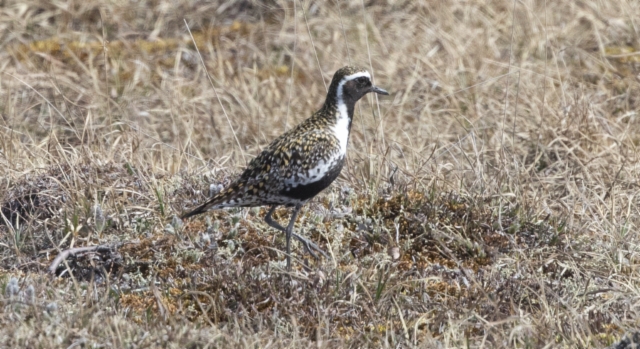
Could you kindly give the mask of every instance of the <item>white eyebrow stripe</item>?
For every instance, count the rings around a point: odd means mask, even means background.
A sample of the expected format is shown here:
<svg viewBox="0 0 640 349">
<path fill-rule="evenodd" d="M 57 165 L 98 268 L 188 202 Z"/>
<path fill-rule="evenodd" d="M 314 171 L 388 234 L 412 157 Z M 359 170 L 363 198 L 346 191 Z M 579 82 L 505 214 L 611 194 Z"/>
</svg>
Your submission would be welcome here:
<svg viewBox="0 0 640 349">
<path fill-rule="evenodd" d="M 344 77 L 341 81 L 340 83 L 341 85 L 349 81 L 356 79 L 360 77 L 366 77 L 370 79 L 371 79 L 371 77 L 368 71 L 361 71 L 363 72 L 358 72 Z"/>
</svg>

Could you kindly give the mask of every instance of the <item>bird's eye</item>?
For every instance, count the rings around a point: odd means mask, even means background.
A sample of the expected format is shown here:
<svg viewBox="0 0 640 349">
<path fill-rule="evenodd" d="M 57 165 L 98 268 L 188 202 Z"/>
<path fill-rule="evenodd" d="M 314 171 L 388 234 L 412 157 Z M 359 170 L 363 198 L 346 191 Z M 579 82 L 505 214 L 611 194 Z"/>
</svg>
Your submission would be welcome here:
<svg viewBox="0 0 640 349">
<path fill-rule="evenodd" d="M 357 77 L 357 82 L 361 84 L 362 84 L 366 83 L 368 79 L 365 77 L 359 77 L 358 79 Z"/>
</svg>

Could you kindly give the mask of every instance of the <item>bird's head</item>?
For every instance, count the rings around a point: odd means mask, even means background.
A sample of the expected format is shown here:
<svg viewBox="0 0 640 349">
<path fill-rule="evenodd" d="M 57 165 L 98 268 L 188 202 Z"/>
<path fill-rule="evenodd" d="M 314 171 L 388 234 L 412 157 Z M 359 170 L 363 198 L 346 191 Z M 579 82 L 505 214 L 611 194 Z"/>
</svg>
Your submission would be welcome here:
<svg viewBox="0 0 640 349">
<path fill-rule="evenodd" d="M 341 99 L 355 103 L 357 101 L 367 93 L 372 92 L 383 95 L 389 95 L 389 93 L 385 90 L 372 84 L 370 73 L 366 70 L 358 67 L 347 66 L 338 70 L 334 75 L 329 89 L 330 93 L 335 93 L 336 99 L 340 100 Z"/>
</svg>

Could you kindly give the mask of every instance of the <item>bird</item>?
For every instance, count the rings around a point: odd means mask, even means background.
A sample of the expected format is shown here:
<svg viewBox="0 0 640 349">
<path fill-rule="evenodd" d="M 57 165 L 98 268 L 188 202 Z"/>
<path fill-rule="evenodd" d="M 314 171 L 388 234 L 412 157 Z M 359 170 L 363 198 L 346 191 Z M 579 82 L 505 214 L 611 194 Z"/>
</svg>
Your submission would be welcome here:
<svg viewBox="0 0 640 349">
<path fill-rule="evenodd" d="M 318 256 L 313 251 L 317 251 L 327 258 L 327 254 L 313 242 L 293 232 L 294 224 L 303 205 L 329 186 L 339 175 L 345 163 L 347 148 L 356 102 L 370 92 L 382 95 L 389 95 L 388 91 L 373 85 L 370 73 L 363 68 L 352 66 L 345 66 L 335 72 L 322 107 L 305 120 L 274 140 L 251 161 L 240 175 L 227 186 L 199 206 L 180 216 L 184 219 L 212 210 L 228 207 L 245 207 L 268 206 L 269 208 L 264 220 L 269 226 L 286 234 L 286 250 L 287 270 L 291 270 L 291 260 L 290 241 L 292 237 L 300 241 L 308 252 L 317 260 Z M 277 206 L 294 207 L 289 222 L 285 228 L 271 217 Z"/>
</svg>

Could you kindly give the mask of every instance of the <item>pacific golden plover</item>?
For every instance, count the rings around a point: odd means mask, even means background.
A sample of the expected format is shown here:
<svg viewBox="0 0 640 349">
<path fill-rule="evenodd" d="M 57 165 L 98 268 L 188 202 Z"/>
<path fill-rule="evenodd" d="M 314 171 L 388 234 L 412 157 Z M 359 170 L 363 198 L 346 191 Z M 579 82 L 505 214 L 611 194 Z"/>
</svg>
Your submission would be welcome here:
<svg viewBox="0 0 640 349">
<path fill-rule="evenodd" d="M 326 255 L 318 246 L 293 232 L 294 223 L 301 208 L 304 204 L 328 186 L 336 179 L 344 165 L 348 141 L 356 102 L 367 93 L 372 92 L 384 95 L 390 95 L 387 91 L 372 84 L 369 72 L 360 68 L 348 66 L 338 70 L 334 75 L 323 106 L 309 118 L 276 139 L 256 157 L 252 160 L 242 174 L 227 187 L 200 206 L 183 215 L 183 219 L 215 209 L 231 207 L 271 206 L 264 219 L 268 225 L 286 233 L 286 247 L 287 269 L 291 267 L 290 240 L 292 236 L 300 241 L 311 255 L 317 258 L 312 249 Z M 276 207 L 282 205 L 295 207 L 286 228 L 273 220 L 272 215 Z"/>
</svg>

